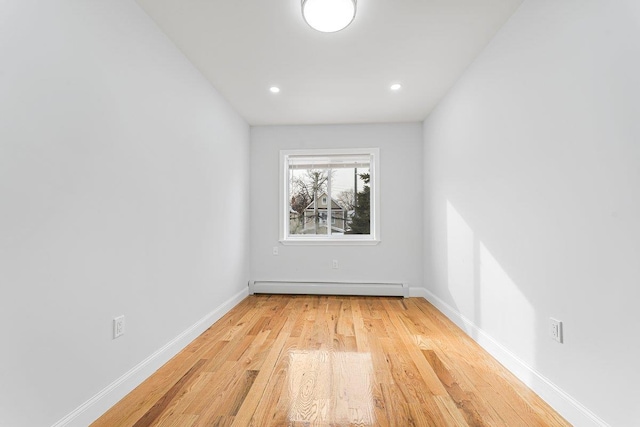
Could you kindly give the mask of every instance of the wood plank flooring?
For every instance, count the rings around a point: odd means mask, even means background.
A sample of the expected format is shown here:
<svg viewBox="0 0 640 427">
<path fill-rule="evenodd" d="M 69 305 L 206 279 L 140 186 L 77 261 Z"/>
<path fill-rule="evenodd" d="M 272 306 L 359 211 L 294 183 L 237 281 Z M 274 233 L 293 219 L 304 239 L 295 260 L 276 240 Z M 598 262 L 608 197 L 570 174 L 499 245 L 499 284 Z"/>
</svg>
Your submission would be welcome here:
<svg viewBox="0 0 640 427">
<path fill-rule="evenodd" d="M 565 426 L 569 424 L 423 298 L 254 295 L 245 299 L 164 366 L 94 423 L 92 427 L 143 426 L 467 426 Z"/>
</svg>

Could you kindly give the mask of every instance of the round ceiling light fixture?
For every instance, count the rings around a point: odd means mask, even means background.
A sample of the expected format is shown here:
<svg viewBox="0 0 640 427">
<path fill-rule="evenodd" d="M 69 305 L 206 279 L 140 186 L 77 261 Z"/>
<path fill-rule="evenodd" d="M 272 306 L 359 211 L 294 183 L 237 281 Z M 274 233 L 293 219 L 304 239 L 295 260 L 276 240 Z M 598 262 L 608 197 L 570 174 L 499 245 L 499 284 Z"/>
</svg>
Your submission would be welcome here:
<svg viewBox="0 0 640 427">
<path fill-rule="evenodd" d="M 355 17 L 356 9 L 356 0 L 302 0 L 302 11 L 303 17 L 309 26 L 321 32 L 329 33 L 339 31 L 345 28 L 352 22 Z"/>
</svg>

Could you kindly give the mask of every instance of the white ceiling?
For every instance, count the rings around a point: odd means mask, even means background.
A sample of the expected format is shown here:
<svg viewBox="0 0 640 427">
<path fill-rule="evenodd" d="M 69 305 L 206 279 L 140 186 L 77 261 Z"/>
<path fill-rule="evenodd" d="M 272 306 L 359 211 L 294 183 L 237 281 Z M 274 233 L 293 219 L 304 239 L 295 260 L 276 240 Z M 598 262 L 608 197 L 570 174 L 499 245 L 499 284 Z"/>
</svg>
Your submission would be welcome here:
<svg viewBox="0 0 640 427">
<path fill-rule="evenodd" d="M 141 6 L 216 88 L 251 125 L 400 122 L 422 121 L 520 4 L 523 0 L 358 0 L 356 18 L 350 26 L 337 33 L 321 33 L 309 28 L 301 17 L 301 0 L 136 0 Z M 392 92 L 388 87 L 397 81 L 404 86 L 399 92 Z M 268 89 L 274 84 L 282 91 L 274 96 Z"/>
</svg>

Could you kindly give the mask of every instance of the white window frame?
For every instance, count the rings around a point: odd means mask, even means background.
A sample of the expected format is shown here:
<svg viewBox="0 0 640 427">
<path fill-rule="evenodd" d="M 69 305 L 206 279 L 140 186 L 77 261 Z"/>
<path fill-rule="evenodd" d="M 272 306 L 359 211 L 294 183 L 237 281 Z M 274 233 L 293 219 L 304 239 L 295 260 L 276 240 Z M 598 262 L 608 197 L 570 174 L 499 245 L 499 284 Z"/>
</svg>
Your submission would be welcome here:
<svg viewBox="0 0 640 427">
<path fill-rule="evenodd" d="M 380 185 L 379 148 L 356 148 L 352 149 L 314 149 L 280 150 L 279 197 L 279 241 L 285 245 L 375 245 L 380 243 Z M 289 205 L 290 201 L 289 188 L 289 165 L 288 160 L 289 156 L 354 155 L 370 155 L 370 165 L 369 169 L 371 194 L 370 222 L 370 235 L 289 235 Z"/>
</svg>

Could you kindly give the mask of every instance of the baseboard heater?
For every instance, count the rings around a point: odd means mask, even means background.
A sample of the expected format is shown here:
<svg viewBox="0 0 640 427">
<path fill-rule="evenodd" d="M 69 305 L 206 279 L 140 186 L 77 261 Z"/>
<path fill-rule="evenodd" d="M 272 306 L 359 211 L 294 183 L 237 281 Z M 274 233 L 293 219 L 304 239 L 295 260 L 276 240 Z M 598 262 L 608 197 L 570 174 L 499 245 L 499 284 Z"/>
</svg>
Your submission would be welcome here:
<svg viewBox="0 0 640 427">
<path fill-rule="evenodd" d="M 409 287 L 407 283 L 382 283 L 360 282 L 321 282 L 299 281 L 263 281 L 253 280 L 249 282 L 249 294 L 301 294 L 324 295 L 342 295 L 365 296 L 400 296 L 405 298 L 409 296 Z"/>
</svg>

